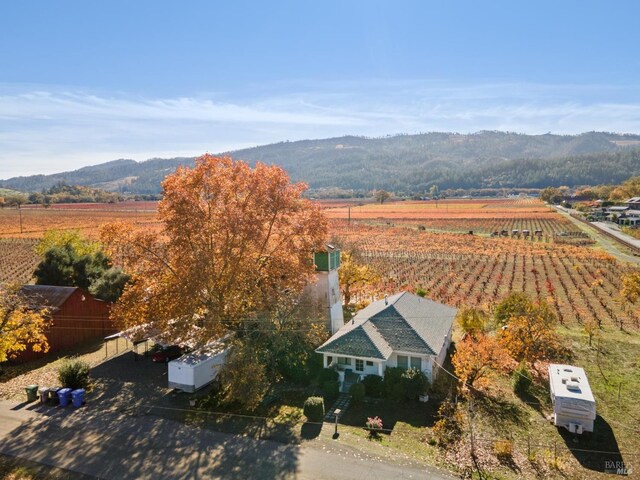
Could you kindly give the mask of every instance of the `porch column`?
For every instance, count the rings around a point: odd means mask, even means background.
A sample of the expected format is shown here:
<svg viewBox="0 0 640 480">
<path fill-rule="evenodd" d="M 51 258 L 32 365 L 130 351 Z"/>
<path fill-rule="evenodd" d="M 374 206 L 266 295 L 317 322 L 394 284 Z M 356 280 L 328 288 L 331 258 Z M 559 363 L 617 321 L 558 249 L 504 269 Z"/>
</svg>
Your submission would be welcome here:
<svg viewBox="0 0 640 480">
<path fill-rule="evenodd" d="M 383 376 L 383 372 L 382 361 L 381 361 L 379 362 L 378 363 L 378 375 L 382 377 Z"/>
</svg>

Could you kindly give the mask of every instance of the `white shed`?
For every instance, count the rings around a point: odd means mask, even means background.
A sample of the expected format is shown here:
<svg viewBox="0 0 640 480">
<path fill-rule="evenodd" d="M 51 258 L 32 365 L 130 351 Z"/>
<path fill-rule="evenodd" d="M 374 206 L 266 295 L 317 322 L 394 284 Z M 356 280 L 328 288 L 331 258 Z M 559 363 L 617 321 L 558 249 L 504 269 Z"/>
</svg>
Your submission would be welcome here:
<svg viewBox="0 0 640 480">
<path fill-rule="evenodd" d="M 571 432 L 580 434 L 584 431 L 593 432 L 594 421 L 596 417 L 596 407 L 594 398 L 585 372 L 582 368 L 569 365 L 551 364 L 549 370 L 550 393 L 554 408 L 553 419 L 554 425 L 564 427 Z"/>
<path fill-rule="evenodd" d="M 184 355 L 168 363 L 168 384 L 169 388 L 174 388 L 191 393 L 207 385 L 216 379 L 228 353 L 228 348 L 221 340 L 210 344 L 196 351 Z"/>
</svg>

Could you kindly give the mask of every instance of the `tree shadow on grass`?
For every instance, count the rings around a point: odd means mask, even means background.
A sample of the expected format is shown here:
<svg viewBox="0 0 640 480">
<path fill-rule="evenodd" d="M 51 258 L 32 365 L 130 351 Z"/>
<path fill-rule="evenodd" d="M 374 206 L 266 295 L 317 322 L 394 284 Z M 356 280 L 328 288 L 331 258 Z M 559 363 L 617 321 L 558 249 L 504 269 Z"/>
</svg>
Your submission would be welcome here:
<svg viewBox="0 0 640 480">
<path fill-rule="evenodd" d="M 568 448 L 581 466 L 590 470 L 607 473 L 617 473 L 618 469 L 624 468 L 624 460 L 619 448 L 615 435 L 609 424 L 598 414 L 594 423 L 594 432 L 588 432 L 578 435 L 571 433 L 564 428 L 560 427 L 559 431 Z"/>
<path fill-rule="evenodd" d="M 414 427 L 431 427 L 437 419 L 438 403 L 431 401 L 424 403 L 416 401 L 400 402 L 393 402 L 388 400 L 378 399 L 371 399 L 370 401 L 349 406 L 348 410 L 344 412 L 340 419 L 340 423 L 347 425 L 358 427 L 364 427 L 368 418 L 378 416 L 383 422 L 383 429 L 393 430 L 397 422 L 402 422 Z"/>
<path fill-rule="evenodd" d="M 515 392 L 517 397 L 523 402 L 539 413 L 541 417 L 546 418 L 545 409 L 551 409 L 551 404 L 548 390 L 543 384 L 533 383 L 526 392 L 519 391 Z"/>
<path fill-rule="evenodd" d="M 493 420 L 497 426 L 519 425 L 520 426 L 525 425 L 527 420 L 527 415 L 522 407 L 507 400 L 487 395 L 478 395 L 474 397 L 473 404 L 474 408 L 482 412 L 482 414 Z"/>
</svg>

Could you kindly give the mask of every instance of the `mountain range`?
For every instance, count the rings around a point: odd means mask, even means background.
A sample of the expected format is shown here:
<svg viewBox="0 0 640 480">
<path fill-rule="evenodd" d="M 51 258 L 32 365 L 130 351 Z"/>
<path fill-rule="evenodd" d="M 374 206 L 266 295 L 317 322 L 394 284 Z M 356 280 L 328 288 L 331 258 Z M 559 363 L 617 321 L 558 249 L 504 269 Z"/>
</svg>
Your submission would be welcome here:
<svg viewBox="0 0 640 480">
<path fill-rule="evenodd" d="M 294 181 L 306 181 L 312 190 L 336 188 L 363 191 L 382 188 L 399 193 L 425 192 L 434 184 L 441 188 L 539 188 L 565 185 L 570 186 L 618 183 L 633 175 L 640 175 L 640 135 L 591 132 L 575 135 L 530 135 L 492 131 L 484 131 L 472 134 L 440 133 L 436 132 L 411 135 L 399 135 L 376 138 L 349 136 L 327 139 L 284 142 L 224 153 L 253 164 L 257 161 L 278 165 L 287 170 Z M 0 187 L 28 192 L 40 191 L 61 182 L 72 185 L 82 185 L 125 193 L 146 194 L 160 193 L 162 179 L 181 165 L 193 165 L 194 158 L 156 159 L 139 162 L 123 159 L 51 175 L 37 175 L 0 180 Z"/>
</svg>

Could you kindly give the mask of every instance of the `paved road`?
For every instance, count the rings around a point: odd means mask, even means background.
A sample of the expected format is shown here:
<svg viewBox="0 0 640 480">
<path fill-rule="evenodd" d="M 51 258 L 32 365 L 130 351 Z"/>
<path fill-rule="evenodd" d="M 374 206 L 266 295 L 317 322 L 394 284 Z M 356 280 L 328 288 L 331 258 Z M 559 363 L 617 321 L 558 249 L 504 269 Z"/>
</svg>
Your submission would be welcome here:
<svg viewBox="0 0 640 480">
<path fill-rule="evenodd" d="M 582 230 L 592 236 L 596 240 L 598 245 L 605 251 L 619 260 L 629 262 L 635 265 L 640 265 L 640 258 L 626 253 L 621 249 L 619 245 L 615 240 L 611 239 L 604 235 L 595 228 L 580 221 L 571 216 L 565 208 L 555 206 L 556 210 L 574 223 Z"/>
<path fill-rule="evenodd" d="M 114 412 L 96 411 L 87 406 L 80 409 L 26 406 L 16 409 L 15 403 L 0 400 L 0 453 L 11 455 L 105 479 L 178 479 L 222 478 L 227 479 L 390 479 L 422 479 L 451 480 L 451 476 L 432 468 L 413 463 L 407 464 L 394 463 L 388 459 L 369 455 L 339 445 L 339 439 L 331 447 L 312 441 L 299 445 L 286 444 L 265 440 L 258 440 L 211 431 L 156 417 L 143 415 L 135 416 Z"/>
</svg>

